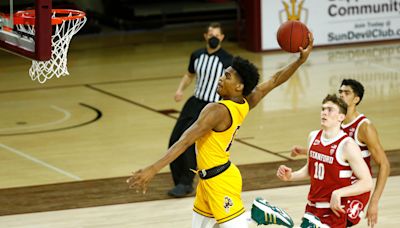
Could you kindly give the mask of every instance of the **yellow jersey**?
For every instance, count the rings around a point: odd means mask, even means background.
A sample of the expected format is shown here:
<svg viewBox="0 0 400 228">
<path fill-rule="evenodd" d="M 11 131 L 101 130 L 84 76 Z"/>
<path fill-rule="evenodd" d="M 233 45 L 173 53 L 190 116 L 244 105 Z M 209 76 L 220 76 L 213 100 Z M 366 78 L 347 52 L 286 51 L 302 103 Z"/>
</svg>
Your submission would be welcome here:
<svg viewBox="0 0 400 228">
<path fill-rule="evenodd" d="M 249 107 L 248 103 L 246 99 L 244 99 L 244 103 L 240 104 L 230 100 L 222 100 L 217 103 L 225 105 L 229 110 L 232 121 L 231 126 L 227 130 L 220 132 L 215 131 L 211 131 L 197 140 L 196 141 L 196 148 L 197 170 L 207 169 L 224 164 L 229 160 L 230 155 L 229 151 L 232 143 L 237 131 L 240 127 L 242 123 L 247 115 L 249 111 Z"/>
</svg>

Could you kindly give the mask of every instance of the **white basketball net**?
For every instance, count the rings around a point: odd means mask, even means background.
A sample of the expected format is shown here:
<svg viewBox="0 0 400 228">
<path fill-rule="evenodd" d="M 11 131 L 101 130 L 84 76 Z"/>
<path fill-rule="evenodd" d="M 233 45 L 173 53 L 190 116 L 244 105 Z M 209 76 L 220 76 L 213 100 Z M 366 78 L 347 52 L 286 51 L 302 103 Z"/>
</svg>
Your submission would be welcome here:
<svg viewBox="0 0 400 228">
<path fill-rule="evenodd" d="M 40 61 L 32 60 L 32 64 L 29 70 L 29 74 L 32 80 L 37 80 L 41 83 L 43 83 L 54 76 L 58 78 L 62 76 L 69 75 L 67 67 L 67 55 L 69 47 L 70 42 L 73 36 L 82 28 L 85 23 L 87 19 L 86 17 L 79 18 L 70 20 L 65 20 L 60 24 L 53 25 L 53 29 L 54 29 L 52 37 L 52 50 L 51 59 L 47 61 Z M 23 25 L 21 24 L 16 26 L 19 31 L 33 35 L 35 34 L 34 25 Z M 55 13 L 53 13 L 53 17 L 57 17 Z"/>
</svg>

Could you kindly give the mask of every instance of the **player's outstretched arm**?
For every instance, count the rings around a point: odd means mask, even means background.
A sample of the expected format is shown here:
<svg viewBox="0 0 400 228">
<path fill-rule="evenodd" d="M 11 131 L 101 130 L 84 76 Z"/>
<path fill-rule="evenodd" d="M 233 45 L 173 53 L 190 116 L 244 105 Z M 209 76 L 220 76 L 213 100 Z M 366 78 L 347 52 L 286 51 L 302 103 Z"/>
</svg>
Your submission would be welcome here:
<svg viewBox="0 0 400 228">
<path fill-rule="evenodd" d="M 246 97 L 250 107 L 250 109 L 256 106 L 262 98 L 266 96 L 272 90 L 288 80 L 294 73 L 308 58 L 310 54 L 313 47 L 313 37 L 312 33 L 309 33 L 309 44 L 306 49 L 300 48 L 300 54 L 298 59 L 276 73 L 275 73 L 271 79 L 256 86 L 252 93 Z"/>
<path fill-rule="evenodd" d="M 192 124 L 190 128 L 186 130 L 178 141 L 168 149 L 167 153 L 159 160 L 151 165 L 143 169 L 133 172 L 133 174 L 127 181 L 129 188 L 134 188 L 138 191 L 140 190 L 144 193 L 146 192 L 148 184 L 155 175 L 160 170 L 167 165 L 173 161 L 180 155 L 199 138 L 221 124 L 225 119 L 229 118 L 229 112 L 226 107 L 220 104 L 216 103 L 210 103 L 203 109 L 199 116 L 198 120 Z"/>
</svg>

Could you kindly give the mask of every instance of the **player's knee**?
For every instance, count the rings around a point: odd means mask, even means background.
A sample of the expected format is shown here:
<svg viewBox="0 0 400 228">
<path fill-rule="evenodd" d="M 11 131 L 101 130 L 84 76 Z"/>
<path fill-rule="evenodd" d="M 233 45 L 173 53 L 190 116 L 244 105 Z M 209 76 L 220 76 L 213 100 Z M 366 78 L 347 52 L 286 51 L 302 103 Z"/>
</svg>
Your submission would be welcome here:
<svg viewBox="0 0 400 228">
<path fill-rule="evenodd" d="M 248 221 L 247 217 L 249 217 L 250 216 L 245 214 L 247 213 L 244 213 L 239 216 L 233 219 L 228 221 L 221 224 L 219 224 L 219 228 L 247 228 L 248 226 Z"/>
</svg>

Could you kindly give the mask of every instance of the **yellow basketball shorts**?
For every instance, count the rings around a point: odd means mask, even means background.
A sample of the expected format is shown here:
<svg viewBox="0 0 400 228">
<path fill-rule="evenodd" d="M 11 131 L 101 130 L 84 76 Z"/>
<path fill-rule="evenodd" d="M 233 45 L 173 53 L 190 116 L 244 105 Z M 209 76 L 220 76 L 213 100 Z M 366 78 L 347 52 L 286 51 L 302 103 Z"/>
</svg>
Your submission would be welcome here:
<svg viewBox="0 0 400 228">
<path fill-rule="evenodd" d="M 207 217 L 214 218 L 219 223 L 223 223 L 235 218 L 245 212 L 242 200 L 241 201 L 242 183 L 242 178 L 239 169 L 232 163 L 231 166 L 224 172 L 210 179 L 200 180 L 197 186 L 196 195 L 194 205 L 194 211 L 199 214 Z"/>
</svg>

